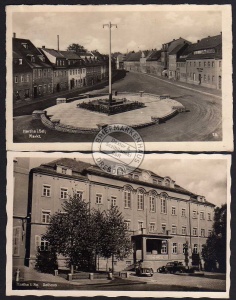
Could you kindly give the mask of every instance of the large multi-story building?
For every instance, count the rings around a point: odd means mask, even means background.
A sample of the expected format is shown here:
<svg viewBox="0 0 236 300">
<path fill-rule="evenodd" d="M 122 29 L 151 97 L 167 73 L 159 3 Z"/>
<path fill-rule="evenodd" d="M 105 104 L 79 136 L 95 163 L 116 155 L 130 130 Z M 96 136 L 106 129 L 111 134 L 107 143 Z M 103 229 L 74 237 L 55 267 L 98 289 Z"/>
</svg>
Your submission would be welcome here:
<svg viewBox="0 0 236 300">
<path fill-rule="evenodd" d="M 90 207 L 102 210 L 106 210 L 113 206 L 117 206 L 122 214 L 127 228 L 134 245 L 133 252 L 125 261 L 115 261 L 115 270 L 121 270 L 141 260 L 147 265 L 155 269 L 169 261 L 174 260 L 184 261 L 184 247 L 188 244 L 190 253 L 200 253 L 203 245 L 212 229 L 214 205 L 206 201 L 204 197 L 192 193 L 176 184 L 170 177 L 162 177 L 148 170 L 137 169 L 128 175 L 111 175 L 103 171 L 98 167 L 84 162 L 66 158 L 62 158 L 39 166 L 30 171 L 27 219 L 26 248 L 25 262 L 30 266 L 34 266 L 38 246 L 43 250 L 48 248 L 48 242 L 42 238 L 50 221 L 50 216 L 56 212 L 62 210 L 62 204 L 70 195 L 79 194 L 85 201 L 90 203 Z M 107 261 L 100 258 L 99 265 L 100 269 L 107 267 Z"/>
<path fill-rule="evenodd" d="M 41 52 L 34 46 L 30 40 L 26 39 L 16 38 L 14 33 L 13 42 L 13 49 L 14 53 L 13 60 L 16 60 L 18 57 L 18 66 L 15 65 L 13 68 L 13 90 L 16 93 L 13 95 L 13 99 L 19 99 L 29 98 L 33 99 L 42 96 L 47 95 L 52 93 L 52 69 L 51 65 L 45 62 L 45 59 Z M 24 91 L 20 93 L 20 89 L 24 89 Z M 31 90 L 29 87 L 29 83 L 31 83 Z M 20 78 L 17 77 L 21 74 Z"/>
</svg>

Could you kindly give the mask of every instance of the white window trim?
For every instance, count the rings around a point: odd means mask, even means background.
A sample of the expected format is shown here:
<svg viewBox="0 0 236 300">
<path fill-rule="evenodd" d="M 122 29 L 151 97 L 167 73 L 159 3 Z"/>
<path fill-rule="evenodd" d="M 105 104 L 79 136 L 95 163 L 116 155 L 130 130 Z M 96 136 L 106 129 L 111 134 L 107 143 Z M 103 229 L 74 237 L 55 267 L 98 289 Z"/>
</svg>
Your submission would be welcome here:
<svg viewBox="0 0 236 300">
<path fill-rule="evenodd" d="M 162 223 L 161 225 L 161 229 L 162 233 L 166 233 L 167 229 L 166 223 Z M 165 227 L 165 232 L 163 232 L 163 224 Z"/>
<path fill-rule="evenodd" d="M 172 245 L 172 254 L 174 254 L 174 255 L 178 254 L 178 243 L 177 242 L 173 242 Z M 173 251 L 174 247 L 174 244 L 176 244 L 176 252 Z"/>
<path fill-rule="evenodd" d="M 172 223 L 171 229 L 171 233 L 172 235 L 176 235 L 177 233 L 177 225 L 173 224 Z M 175 233 L 173 233 L 173 227 L 175 227 Z"/>
<path fill-rule="evenodd" d="M 129 228 L 125 230 L 130 231 L 130 227 L 131 221 L 130 219 L 125 219 L 124 222 L 125 224 L 129 223 Z"/>
<path fill-rule="evenodd" d="M 141 231 L 144 227 L 144 222 L 142 220 L 138 220 L 138 231 Z M 142 225 L 142 227 L 140 229 L 139 226 L 141 223 Z"/>
<path fill-rule="evenodd" d="M 119 206 L 117 204 L 117 196 L 113 195 L 111 195 L 110 200 L 111 198 L 110 202 L 111 200 L 111 204 L 114 208 L 115 207 Z M 116 198 L 115 199 L 116 204 L 114 206 L 113 203 L 112 198 Z"/>
<path fill-rule="evenodd" d="M 65 187 L 60 187 L 60 199 L 63 200 L 67 200 L 69 198 L 69 194 L 68 193 L 69 189 Z M 66 198 L 62 198 L 61 195 L 62 189 L 65 189 L 67 192 Z"/>
<path fill-rule="evenodd" d="M 143 211 L 144 209 L 144 193 L 140 192 L 138 192 L 137 195 L 137 203 L 138 201 L 137 206 L 137 210 L 139 211 Z M 139 208 L 139 203 L 142 203 L 142 208 Z M 142 198 L 141 199 L 143 200 L 140 202 L 139 198 L 139 194 Z"/>
<path fill-rule="evenodd" d="M 198 234 L 198 228 L 197 227 L 193 227 L 192 235 L 195 236 L 199 235 Z M 196 234 L 194 234 L 194 230 L 196 230 Z"/>
<path fill-rule="evenodd" d="M 182 226 L 181 231 L 182 236 L 183 235 L 187 235 L 187 226 Z M 183 228 L 185 228 L 185 233 L 183 233 Z"/>
<path fill-rule="evenodd" d="M 20 254 L 20 247 L 21 231 L 21 226 L 14 226 L 13 229 L 13 234 L 12 249 L 12 254 L 15 258 L 15 256 L 19 256 Z M 15 247 L 14 242 L 15 236 L 14 231 L 18 231 L 18 236 L 16 237 L 17 241 L 17 246 L 16 244 L 17 251 L 18 252 L 14 253 L 14 245 Z"/>
<path fill-rule="evenodd" d="M 44 224 L 50 224 L 50 222 L 43 222 L 43 214 L 46 213 L 44 214 L 49 215 L 50 218 L 51 214 L 51 210 L 42 209 L 41 214 L 41 222 Z"/>
<path fill-rule="evenodd" d="M 186 217 L 186 208 L 182 208 L 181 211 L 181 217 Z M 183 212 L 184 210 L 184 214 L 183 216 Z"/>
<path fill-rule="evenodd" d="M 51 185 L 47 184 L 43 184 L 42 189 L 42 197 L 45 197 L 50 198 L 52 193 L 52 190 Z M 49 187 L 50 193 L 50 195 L 49 196 L 45 195 L 44 194 L 44 187 Z"/>
<path fill-rule="evenodd" d="M 103 203 L 103 194 L 101 193 L 96 193 L 96 197 L 95 202 L 96 205 L 102 205 Z M 97 197 L 98 195 L 101 196 L 101 201 L 99 204 L 97 201 Z"/>
<path fill-rule="evenodd" d="M 131 209 L 132 194 L 132 191 L 128 189 L 125 189 L 124 192 L 124 208 L 127 209 Z M 125 198 L 126 191 L 129 195 L 130 193 L 130 200 L 126 199 Z M 130 206 L 126 206 L 126 202 L 128 205 L 128 202 L 130 202 Z"/>
<path fill-rule="evenodd" d="M 154 222 L 149 222 L 149 232 L 155 232 L 156 227 L 156 223 Z M 153 230 L 151 230 L 151 225 L 153 225 Z"/>
<path fill-rule="evenodd" d="M 176 206 L 172 206 L 171 209 L 171 215 L 177 215 L 176 214 Z M 172 210 L 174 207 L 175 213 L 173 214 L 173 210 Z"/>
</svg>

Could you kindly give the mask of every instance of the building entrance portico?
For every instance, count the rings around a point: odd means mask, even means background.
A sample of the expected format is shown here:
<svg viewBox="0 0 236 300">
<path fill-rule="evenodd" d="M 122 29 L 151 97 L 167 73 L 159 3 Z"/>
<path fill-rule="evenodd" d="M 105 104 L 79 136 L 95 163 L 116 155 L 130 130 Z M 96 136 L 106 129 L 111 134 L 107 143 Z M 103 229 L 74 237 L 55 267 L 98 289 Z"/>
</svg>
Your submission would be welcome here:
<svg viewBox="0 0 236 300">
<path fill-rule="evenodd" d="M 171 254 L 169 242 L 172 236 L 163 234 L 150 234 L 141 233 L 143 234 L 134 235 L 132 236 L 133 248 L 133 255 L 134 265 L 141 261 L 144 267 L 151 267 L 155 269 L 163 265 L 167 261 L 171 259 Z"/>
</svg>

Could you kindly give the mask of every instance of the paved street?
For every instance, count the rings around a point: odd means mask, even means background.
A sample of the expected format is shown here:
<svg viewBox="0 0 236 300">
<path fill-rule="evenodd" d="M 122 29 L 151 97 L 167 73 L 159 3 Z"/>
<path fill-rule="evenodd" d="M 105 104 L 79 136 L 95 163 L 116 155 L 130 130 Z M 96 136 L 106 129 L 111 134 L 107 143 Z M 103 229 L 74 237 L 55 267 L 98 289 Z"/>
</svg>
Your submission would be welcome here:
<svg viewBox="0 0 236 300">
<path fill-rule="evenodd" d="M 121 92 L 139 92 L 140 90 L 158 95 L 163 94 L 169 94 L 171 98 L 176 100 L 182 104 L 187 108 L 188 112 L 180 114 L 162 124 L 155 125 L 138 130 L 145 142 L 160 141 L 214 141 L 221 140 L 222 135 L 221 120 L 221 115 L 222 111 L 221 104 L 221 99 L 218 91 L 180 83 L 172 82 L 146 75 L 134 73 L 127 73 L 126 77 L 114 83 L 113 90 L 117 90 Z M 62 133 L 46 129 L 47 132 L 39 139 L 30 140 L 27 135 L 23 134 L 23 130 L 32 129 L 45 129 L 45 127 L 39 122 L 31 122 L 31 116 L 22 116 L 14 119 L 14 142 L 88 142 L 93 141 L 95 135 L 70 134 Z M 99 92 L 108 92 L 108 87 L 99 90 Z M 188 89 L 184 88 L 185 85 Z"/>
</svg>

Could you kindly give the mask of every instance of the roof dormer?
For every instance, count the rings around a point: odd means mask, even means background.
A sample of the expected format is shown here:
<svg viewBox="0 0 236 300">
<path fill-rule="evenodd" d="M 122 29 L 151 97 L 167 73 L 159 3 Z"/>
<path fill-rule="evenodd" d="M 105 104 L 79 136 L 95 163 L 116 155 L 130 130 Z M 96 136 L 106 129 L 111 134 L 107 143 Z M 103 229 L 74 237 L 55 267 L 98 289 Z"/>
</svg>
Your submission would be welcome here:
<svg viewBox="0 0 236 300">
<path fill-rule="evenodd" d="M 60 173 L 66 175 L 70 175 L 71 177 L 72 173 L 72 169 L 68 168 L 69 167 L 57 165 L 56 168 L 57 173 Z"/>
</svg>

